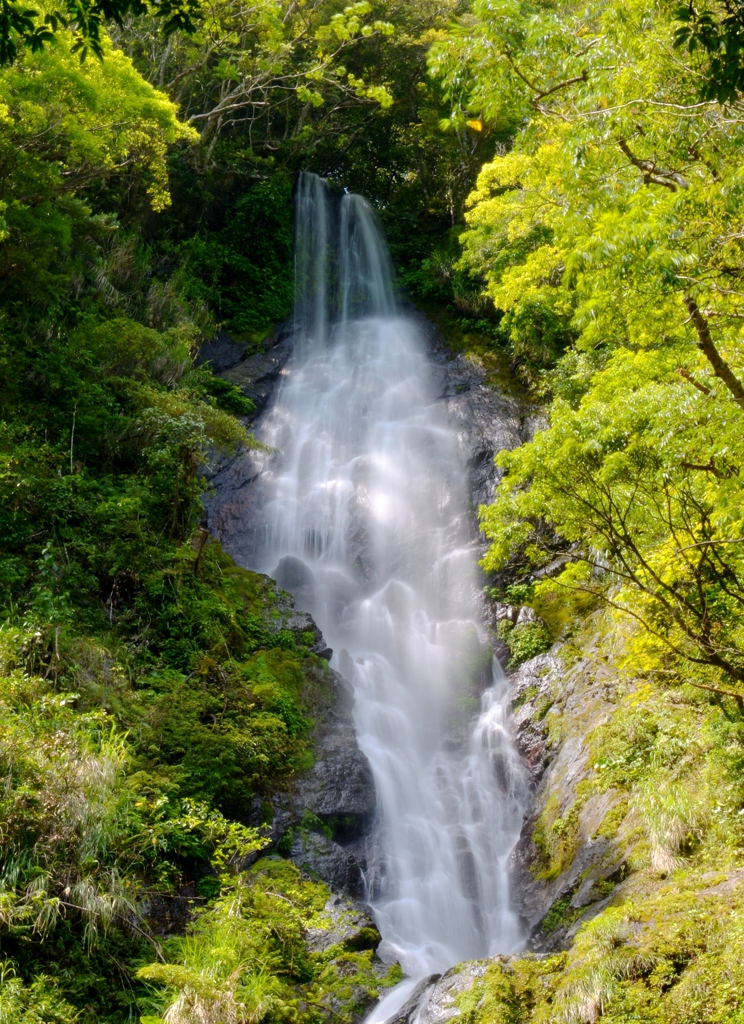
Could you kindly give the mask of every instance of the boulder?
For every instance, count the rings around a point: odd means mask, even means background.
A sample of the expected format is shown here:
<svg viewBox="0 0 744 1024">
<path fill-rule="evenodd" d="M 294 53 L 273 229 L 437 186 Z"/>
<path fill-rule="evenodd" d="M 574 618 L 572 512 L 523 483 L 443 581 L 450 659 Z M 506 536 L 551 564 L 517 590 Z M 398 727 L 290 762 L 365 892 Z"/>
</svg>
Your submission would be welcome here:
<svg viewBox="0 0 744 1024">
<path fill-rule="evenodd" d="M 421 1019 L 419 1015 L 421 1011 L 440 976 L 439 974 L 432 974 L 422 979 L 415 987 L 401 1008 L 387 1019 L 383 1024 L 417 1024 Z"/>
<path fill-rule="evenodd" d="M 423 993 L 419 1003 L 416 1024 L 439 1024 L 459 1016 L 460 1012 L 456 1005 L 456 1001 L 459 995 L 470 990 L 476 980 L 484 975 L 489 965 L 489 960 L 477 960 L 458 965 L 449 970 Z"/>
<path fill-rule="evenodd" d="M 353 693 L 349 684 L 335 671 L 324 672 L 324 687 L 330 682 L 330 691 L 325 691 L 312 711 L 314 719 L 313 734 L 315 761 L 311 768 L 294 779 L 289 786 L 255 799 L 252 823 L 259 826 L 265 813 L 266 803 L 272 804 L 273 820 L 263 828 L 269 838 L 288 854 L 297 865 L 336 889 L 355 898 L 364 897 L 363 875 L 367 869 L 367 835 L 371 832 L 376 808 L 376 792 L 369 762 L 358 746 L 352 717 Z M 314 820 L 328 829 L 330 837 L 311 830 L 306 822 Z"/>
<path fill-rule="evenodd" d="M 244 359 L 246 351 L 246 344 L 235 340 L 230 333 L 224 330 L 219 330 L 214 337 L 200 346 L 195 361 L 197 365 L 209 364 L 215 373 L 220 374 L 233 367 Z"/>
<path fill-rule="evenodd" d="M 306 873 L 321 879 L 333 889 L 359 899 L 364 897 L 364 880 L 359 863 L 353 855 L 337 843 L 323 835 L 303 829 L 294 830 L 289 856 L 291 860 Z"/>
<path fill-rule="evenodd" d="M 379 934 L 367 907 L 336 892 L 327 901 L 322 912 L 312 926 L 306 929 L 304 936 L 308 949 L 312 952 L 323 952 L 332 946 L 342 944 L 351 949 L 358 950 L 374 948 L 379 941 Z"/>
<path fill-rule="evenodd" d="M 221 376 L 238 386 L 246 396 L 254 402 L 256 409 L 254 416 L 258 416 L 267 405 L 292 350 L 291 321 L 281 325 L 262 342 L 259 351 L 255 352 L 220 371 Z"/>
</svg>

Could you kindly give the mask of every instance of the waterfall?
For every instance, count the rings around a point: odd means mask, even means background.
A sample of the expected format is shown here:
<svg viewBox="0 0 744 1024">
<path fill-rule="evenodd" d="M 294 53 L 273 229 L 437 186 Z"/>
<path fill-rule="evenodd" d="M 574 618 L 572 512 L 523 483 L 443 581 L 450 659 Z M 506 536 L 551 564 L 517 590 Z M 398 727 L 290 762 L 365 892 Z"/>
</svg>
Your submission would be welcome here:
<svg viewBox="0 0 744 1024">
<path fill-rule="evenodd" d="M 268 459 L 261 479 L 262 509 L 253 525 L 253 567 L 273 575 L 315 618 L 335 653 L 332 664 L 354 685 L 357 741 L 371 763 L 378 795 L 379 824 L 366 887 L 387 952 L 414 978 L 441 971 L 461 960 L 516 950 L 521 931 L 509 904 L 507 861 L 520 831 L 524 801 L 524 774 L 505 727 L 507 690 L 502 671 L 489 655 L 477 609 L 478 578 L 467 508 L 467 483 L 452 431 L 436 395 L 434 374 L 419 327 L 401 313 L 395 296 L 388 253 L 371 207 L 358 195 L 333 196 L 321 178 L 303 174 L 297 196 L 295 352 L 261 428 L 261 438 L 279 453 Z"/>
</svg>

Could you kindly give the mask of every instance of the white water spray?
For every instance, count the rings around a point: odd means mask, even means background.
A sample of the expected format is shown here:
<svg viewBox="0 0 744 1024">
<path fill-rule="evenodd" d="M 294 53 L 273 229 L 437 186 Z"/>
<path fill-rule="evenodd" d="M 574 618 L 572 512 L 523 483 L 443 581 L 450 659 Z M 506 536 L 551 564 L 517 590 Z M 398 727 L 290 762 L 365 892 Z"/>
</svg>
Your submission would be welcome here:
<svg viewBox="0 0 744 1024">
<path fill-rule="evenodd" d="M 262 478 L 263 508 L 256 525 L 254 567 L 273 575 L 315 618 L 335 653 L 333 664 L 353 683 L 358 743 L 370 760 L 378 793 L 379 830 L 367 884 L 369 896 L 386 949 L 413 978 L 442 971 L 460 960 L 515 950 L 520 945 L 520 929 L 509 905 L 507 860 L 519 834 L 524 800 L 523 772 L 506 730 L 506 685 L 497 666 L 477 708 L 484 671 L 490 672 L 476 609 L 477 573 L 466 514 L 467 491 L 454 437 L 435 395 L 430 363 L 418 326 L 398 312 L 386 249 L 370 207 L 358 195 L 335 199 L 319 177 L 302 175 L 297 196 L 297 291 L 295 351 L 260 434 L 281 453 L 267 460 Z"/>
</svg>

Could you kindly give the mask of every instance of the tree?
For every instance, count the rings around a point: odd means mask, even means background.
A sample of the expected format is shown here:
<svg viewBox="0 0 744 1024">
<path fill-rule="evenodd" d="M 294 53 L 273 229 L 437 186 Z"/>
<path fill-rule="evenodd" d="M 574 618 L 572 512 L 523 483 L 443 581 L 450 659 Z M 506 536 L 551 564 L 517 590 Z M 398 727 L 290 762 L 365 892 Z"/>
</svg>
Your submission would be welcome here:
<svg viewBox="0 0 744 1024">
<path fill-rule="evenodd" d="M 161 210 L 170 202 L 166 157 L 170 145 L 193 138 L 194 132 L 179 122 L 173 103 L 142 80 L 126 56 L 105 43 L 106 61 L 81 66 L 74 53 L 71 36 L 62 34 L 53 48 L 43 53 L 25 54 L 15 65 L 0 72 L 0 227 L 0 295 L 6 303 L 18 302 L 28 307 L 28 288 L 34 288 L 34 300 L 53 304 L 68 277 L 71 252 L 77 240 L 83 248 L 115 231 L 113 220 L 93 215 L 83 196 L 118 184 L 127 205 L 142 202 Z"/>
<path fill-rule="evenodd" d="M 392 35 L 393 25 L 374 14 L 372 4 L 365 0 L 341 8 L 325 0 L 299 2 L 264 0 L 248 5 L 224 0 L 205 9 L 197 33 L 176 33 L 163 42 L 156 19 L 130 16 L 113 38 L 131 55 L 146 78 L 169 93 L 186 121 L 199 131 L 201 159 L 209 164 L 221 135 L 230 130 L 247 139 L 251 153 L 266 156 L 307 135 L 306 127 L 312 111 L 329 103 L 389 104 L 390 98 L 383 81 L 362 79 L 345 65 L 345 56 L 363 41 Z"/>
<path fill-rule="evenodd" d="M 483 564 L 496 569 L 515 557 L 523 564 L 546 565 L 555 558 L 556 546 L 565 552 L 560 574 L 538 586 L 538 601 L 571 589 L 592 595 L 632 618 L 646 634 L 645 655 L 653 665 L 681 668 L 686 661 L 702 668 L 693 677 L 698 685 L 720 688 L 717 677 L 744 684 L 744 540 L 741 536 L 740 417 L 725 403 L 690 389 L 684 379 L 669 380 L 685 348 L 671 345 L 635 352 L 619 348 L 594 377 L 590 389 L 574 409 L 565 399 L 554 400 L 549 428 L 537 434 L 532 443 L 499 459 L 507 472 L 495 504 L 483 510 L 482 527 L 494 543 Z"/>
<path fill-rule="evenodd" d="M 454 89 L 468 69 L 463 103 L 486 120 L 516 109 L 524 120 L 513 149 L 484 166 L 469 203 L 462 264 L 484 278 L 523 374 L 553 396 L 549 427 L 517 453 L 501 457 L 507 473 L 494 505 L 482 511 L 485 531 L 495 543 L 484 564 L 493 569 L 516 557 L 524 565 L 548 565 L 559 546 L 565 568 L 556 584 L 585 589 L 634 618 L 662 666 L 696 665 L 698 685 L 744 684 L 744 636 L 740 629 L 744 571 L 740 510 L 744 391 L 744 346 L 741 332 L 744 261 L 739 163 L 743 129 L 739 112 L 699 98 L 699 71 L 693 57 L 684 65 L 675 46 L 674 7 L 602 4 L 547 11 L 527 3 L 475 4 L 473 17 L 432 53 L 432 66 Z"/>
<path fill-rule="evenodd" d="M 11 64 L 26 47 L 33 53 L 41 52 L 47 44 L 54 42 L 68 29 L 74 34 L 73 50 L 84 62 L 89 52 L 102 59 L 106 50 L 105 22 L 112 21 L 120 26 L 129 13 L 141 15 L 151 11 L 159 18 L 166 36 L 177 30 L 193 32 L 200 12 L 198 0 L 79 0 L 64 0 L 52 10 L 40 12 L 10 0 L 3 3 L 0 13 L 0 66 Z"/>
<path fill-rule="evenodd" d="M 703 80 L 699 93 L 703 99 L 715 99 L 722 103 L 737 103 L 744 88 L 744 5 L 736 0 L 697 4 L 692 0 L 688 0 L 673 11 L 679 24 L 675 34 L 675 45 L 686 48 L 689 54 L 699 56 Z"/>
</svg>

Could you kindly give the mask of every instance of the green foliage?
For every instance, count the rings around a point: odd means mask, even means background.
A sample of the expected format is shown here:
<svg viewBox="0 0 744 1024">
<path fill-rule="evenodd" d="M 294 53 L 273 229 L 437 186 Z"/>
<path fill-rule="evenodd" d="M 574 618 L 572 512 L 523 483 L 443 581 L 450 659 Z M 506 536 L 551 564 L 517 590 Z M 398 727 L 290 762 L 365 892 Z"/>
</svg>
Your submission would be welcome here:
<svg viewBox="0 0 744 1024">
<path fill-rule="evenodd" d="M 3 962 L 0 966 L 0 1024 L 74 1024 L 79 1018 L 77 1010 L 61 997 L 53 978 L 43 976 L 36 979 L 29 985 L 25 985 L 8 962 Z"/>
<path fill-rule="evenodd" d="M 286 318 L 291 310 L 293 281 L 292 276 L 292 226 L 291 181 L 287 176 L 275 174 L 251 185 L 234 200 L 221 228 L 205 234 L 196 234 L 182 243 L 179 254 L 191 282 L 189 286 L 192 294 L 205 302 L 236 331 L 243 332 L 260 329 Z M 244 411 L 234 407 L 230 411 Z"/>
<path fill-rule="evenodd" d="M 219 316 L 256 331 L 287 312 L 291 274 L 289 175 L 238 173 L 225 196 L 208 261 L 198 262 L 200 221 L 190 215 L 210 189 L 213 217 L 225 170 L 196 188 L 185 155 L 196 134 L 177 120 L 175 104 L 140 77 L 129 59 L 102 36 L 106 60 L 81 65 L 70 36 L 60 29 L 55 46 L 23 55 L 0 75 L 3 247 L 0 265 L 0 597 L 6 623 L 0 630 L 0 804 L 0 941 L 7 960 L 0 982 L 0 1019 L 27 1024 L 124 1024 L 148 1008 L 148 987 L 134 972 L 153 955 L 152 926 L 187 886 L 189 906 L 220 898 L 234 883 L 234 871 L 266 844 L 246 823 L 254 802 L 312 765 L 309 726 L 332 692 L 327 665 L 308 652 L 316 636 L 292 630 L 289 599 L 264 577 L 238 569 L 215 542 L 200 535 L 203 461 L 215 449 L 229 454 L 254 443 L 234 416 L 255 411 L 240 390 L 192 363 Z M 293 928 L 291 957 L 306 958 L 300 928 Z M 277 960 L 265 964 L 267 992 L 277 988 Z M 368 959 L 353 968 L 374 984 Z M 165 212 L 173 194 L 179 212 Z"/>
<path fill-rule="evenodd" d="M 574 801 L 548 802 L 533 831 L 544 879 L 557 879 L 575 858 L 588 799 L 610 806 L 595 834 L 625 852 L 632 879 L 562 957 L 492 962 L 457 1003 L 469 1021 L 734 1021 L 742 1014 L 739 876 L 720 894 L 710 876 L 741 862 L 742 682 L 741 411 L 741 136 L 734 94 L 739 74 L 737 9 L 613 3 L 549 7 L 525 3 L 268 3 L 241 8 L 223 0 L 210 6 L 110 8 L 118 50 L 106 38 L 97 8 L 83 5 L 70 28 L 8 6 L 0 32 L 20 52 L 0 76 L 0 538 L 0 589 L 7 614 L 0 688 L 2 798 L 0 936 L 10 962 L 0 977 L 0 1020 L 121 1024 L 140 1015 L 147 1021 L 353 1021 L 395 971 L 380 979 L 368 947 L 374 937 L 310 953 L 303 935 L 321 925 L 328 892 L 282 861 L 265 858 L 241 872 L 263 841 L 244 821 L 274 817 L 269 797 L 311 764 L 310 727 L 332 692 L 327 666 L 308 652 L 316 637 L 291 630 L 286 597 L 199 536 L 205 453 L 254 443 L 234 418 L 254 411 L 240 390 L 192 364 L 197 347 L 223 322 L 253 350 L 291 305 L 291 184 L 297 167 L 314 169 L 369 196 L 385 222 L 405 287 L 436 310 L 453 342 L 503 385 L 506 361 L 548 406 L 548 424 L 529 445 L 500 457 L 506 477 L 482 524 L 493 544 L 486 566 L 515 572 L 506 600 L 533 607 L 543 621 L 503 627 L 514 667 L 567 635 L 591 647 L 578 624 L 603 604 L 614 610 L 600 639 L 630 681 L 610 714 L 587 738 L 592 766 Z M 453 725 L 470 716 L 491 657 L 474 633 L 457 654 L 460 684 L 451 709 Z M 185 891 L 199 894 L 187 933 L 168 938 L 159 961 L 148 936 L 148 909 Z M 555 737 L 562 724 L 553 692 L 534 712 Z M 543 922 L 548 933 L 579 916 L 564 896 Z M 157 15 L 189 29 L 162 40 Z M 299 828 L 344 830 L 306 815 Z M 597 883 L 596 894 L 616 893 L 611 880 Z M 105 60 L 79 63 L 99 45 Z"/>
<path fill-rule="evenodd" d="M 523 374 L 551 400 L 548 426 L 528 445 L 499 457 L 506 474 L 495 504 L 481 511 L 484 531 L 494 544 L 484 563 L 488 569 L 545 567 L 561 554 L 564 571 L 538 587 L 544 604 L 556 606 L 564 592 L 607 603 L 642 626 L 634 641 L 638 658 L 662 671 L 694 672 L 700 684 L 722 689 L 744 683 L 743 582 L 740 473 L 744 394 L 738 286 L 741 240 L 730 231 L 738 207 L 740 132 L 717 105 L 699 103 L 696 60 L 682 63 L 674 42 L 674 11 L 668 7 L 566 7 L 536 15 L 530 4 L 474 5 L 472 18 L 432 51 L 432 65 L 454 95 L 465 80 L 469 107 L 488 120 L 519 112 L 526 119 L 513 148 L 484 166 L 469 201 L 462 266 L 484 281 Z"/>
<path fill-rule="evenodd" d="M 224 0 L 198 9 L 201 22 L 196 34 L 175 33 L 165 46 L 154 18 L 133 19 L 113 34 L 147 79 L 171 89 L 184 117 L 198 126 L 202 148 L 199 163 L 209 165 L 220 151 L 230 155 L 221 161 L 232 169 L 245 159 L 254 162 L 257 156 L 273 161 L 278 151 L 294 157 L 313 148 L 317 134 L 324 135 L 329 119 L 335 132 L 341 129 L 350 111 L 389 108 L 391 99 L 383 61 L 377 69 L 369 57 L 384 52 L 396 31 L 386 16 L 388 4 L 374 5 L 366 0 L 345 6 L 327 2 L 299 6 L 286 0 L 276 3 L 263 0 L 246 9 Z"/>
<path fill-rule="evenodd" d="M 222 871 L 266 844 L 256 831 L 226 818 L 205 804 L 178 798 L 164 765 L 158 776 L 137 770 L 137 749 L 118 728 L 112 716 L 99 709 L 85 711 L 80 695 L 56 691 L 46 679 L 24 673 L 19 666 L 39 635 L 5 627 L 0 634 L 0 727 L 4 736 L 0 767 L 4 781 L 1 814 L 4 825 L 0 847 L 0 918 L 4 951 L 18 962 L 17 978 L 9 965 L 0 998 L 24 1006 L 29 1021 L 66 1019 L 75 1004 L 98 1008 L 111 1020 L 127 1007 L 119 998 L 116 970 L 111 971 L 111 955 L 130 961 L 142 955 L 142 944 L 148 932 L 147 900 L 156 894 L 169 894 L 187 864 L 191 870 Z M 58 992 L 41 977 L 24 989 L 21 970 L 35 978 L 46 958 L 58 981 Z"/>
<path fill-rule="evenodd" d="M 744 46 L 744 9 L 740 3 L 728 1 L 723 3 L 697 4 L 691 2 L 680 4 L 673 14 L 679 23 L 675 35 L 675 45 L 685 47 L 690 54 L 700 53 L 703 58 L 700 69 L 705 80 L 700 92 L 703 99 L 714 99 L 721 103 L 736 102 L 744 86 L 744 64 L 741 57 Z"/>
<path fill-rule="evenodd" d="M 237 386 L 222 378 L 210 375 L 205 375 L 204 387 L 206 391 L 215 398 L 219 407 L 236 415 L 248 416 L 255 412 L 255 403 L 246 397 Z"/>
<path fill-rule="evenodd" d="M 127 188 L 133 199 L 140 188 L 157 210 L 169 203 L 166 159 L 168 145 L 193 138 L 193 131 L 179 123 L 173 103 L 142 80 L 127 57 L 106 44 L 107 60 L 81 67 L 65 36 L 44 54 L 27 55 L 13 67 L 0 72 L 0 149 L 2 153 L 3 235 L 5 241 L 1 274 L 3 302 L 14 299 L 20 289 L 33 287 L 36 305 L 55 297 L 57 284 L 70 274 L 66 264 L 73 242 L 89 253 L 95 242 L 115 228 L 110 218 L 94 213 L 75 194 L 109 180 Z M 133 164 L 136 170 L 127 176 L 125 170 Z M 79 237 L 87 230 L 92 238 Z"/>
<path fill-rule="evenodd" d="M 599 616 L 574 638 L 587 652 L 584 667 L 571 675 L 572 700 L 561 708 L 561 687 L 555 688 L 567 738 L 584 740 L 590 761 L 576 787 L 565 787 L 566 770 L 552 781 L 531 837 L 539 853 L 533 868 L 560 893 L 540 927 L 548 936 L 584 920 L 562 964 L 548 982 L 533 978 L 529 983 L 530 1009 L 517 1019 L 528 1021 L 652 1020 L 664 1024 L 737 1019 L 743 996 L 734 964 L 739 933 L 730 929 L 743 896 L 741 815 L 744 804 L 741 769 L 744 735 L 734 701 L 721 705 L 690 687 L 670 691 L 652 683 L 640 683 L 632 659 L 623 660 L 624 637 L 618 636 L 610 615 Z M 609 844 L 588 872 L 600 872 L 590 887 L 594 908 L 570 906 L 579 885 L 586 900 L 589 874 L 563 874 L 576 866 L 577 853 L 599 837 Z M 606 660 L 613 666 L 611 689 L 598 693 L 598 683 L 607 679 Z M 490 994 L 514 998 L 498 984 Z M 473 1002 L 490 997 L 481 989 L 473 991 Z M 609 905 L 600 911 L 595 902 L 610 897 Z M 604 818 L 596 825 L 598 809 L 604 809 Z"/>
<path fill-rule="evenodd" d="M 570 905 L 574 893 L 569 892 L 554 903 L 553 903 L 541 924 L 541 929 L 546 935 L 550 935 L 559 926 L 567 926 L 573 923 L 583 912 L 583 908 L 572 908 Z"/>
<path fill-rule="evenodd" d="M 165 947 L 166 962 L 153 963 L 139 970 L 139 977 L 165 987 L 165 999 L 159 1002 L 159 1011 L 178 1024 L 261 1021 L 320 1020 L 331 1007 L 334 1016 L 348 1022 L 375 998 L 380 987 L 395 983 L 395 976 L 380 978 L 371 965 L 372 951 L 356 951 L 340 943 L 317 953 L 308 953 L 302 936 L 308 928 L 323 930 L 329 926 L 323 911 L 330 894 L 325 885 L 303 879 L 296 867 L 283 860 L 263 859 L 245 874 L 227 881 L 224 895 L 200 912 L 186 937 L 170 940 Z"/>
<path fill-rule="evenodd" d="M 507 603 L 518 606 L 530 603 L 534 597 L 535 589 L 534 584 L 530 582 L 524 583 L 513 583 L 508 585 L 504 591 L 504 598 Z"/>
<path fill-rule="evenodd" d="M 159 645 L 152 637 L 147 647 L 150 664 L 143 672 L 121 646 L 106 650 L 63 625 L 50 629 L 6 628 L 0 635 L 3 662 L 0 686 L 0 715 L 4 741 L 0 770 L 6 779 L 1 816 L 6 823 L 0 853 L 0 915 L 10 953 L 28 932 L 34 944 L 22 947 L 25 960 L 34 947 L 42 962 L 66 929 L 76 937 L 67 942 L 67 957 L 83 956 L 100 948 L 102 957 L 118 943 L 125 958 L 138 955 L 149 893 L 169 893 L 188 870 L 204 878 L 197 888 L 201 896 L 215 895 L 209 872 L 223 872 L 265 843 L 255 831 L 223 816 L 218 807 L 235 816 L 248 814 L 252 793 L 312 764 L 306 740 L 308 687 L 325 687 L 326 666 L 294 643 L 268 650 L 254 651 L 255 632 L 241 630 L 245 612 L 268 615 L 273 595 L 269 581 L 234 567 L 215 544 L 206 546 L 201 567 L 207 582 L 228 580 L 218 591 L 195 577 L 197 595 L 190 594 L 189 581 L 171 577 L 197 655 L 196 685 L 170 664 L 179 653 L 163 643 L 159 663 L 152 663 Z M 209 644 L 233 646 L 233 659 L 216 661 Z M 36 665 L 48 678 L 24 674 L 23 664 Z M 74 1002 L 87 991 L 81 978 L 80 991 L 66 996 Z M 173 625 L 176 608 L 164 608 L 166 620 Z M 128 743 L 115 723 L 131 727 Z"/>
<path fill-rule="evenodd" d="M 475 1024 L 547 1024 L 597 1021 L 619 1024 L 629 1021 L 652 1021 L 658 1024 L 727 1024 L 740 1020 L 744 998 L 737 958 L 741 955 L 741 886 L 725 892 L 702 888 L 700 879 L 686 878 L 666 887 L 662 893 L 640 896 L 628 906 L 607 909 L 582 928 L 568 953 L 546 957 L 527 956 L 487 962 L 486 970 L 478 973 L 455 999 L 457 1016 Z M 567 906 L 568 895 L 560 903 Z"/>
<path fill-rule="evenodd" d="M 517 625 L 507 619 L 503 619 L 499 622 L 498 631 L 498 637 L 505 642 L 511 654 L 508 667 L 511 671 L 524 662 L 549 650 L 552 645 L 553 641 L 544 624 L 540 622 L 529 622 Z"/>
<path fill-rule="evenodd" d="M 607 813 L 601 823 L 595 834 L 595 836 L 611 840 L 617 837 L 619 828 L 628 814 L 628 801 L 621 799 L 614 804 Z"/>
<path fill-rule="evenodd" d="M 61 8 L 55 8 L 52 12 L 30 9 L 13 2 L 4 4 L 0 26 L 0 66 L 12 63 L 27 46 L 31 53 L 39 53 L 50 43 L 58 43 L 64 29 L 71 28 L 74 42 L 72 49 L 83 63 L 89 54 L 102 59 L 107 51 L 104 24 L 110 18 L 120 25 L 130 12 L 141 15 L 151 10 L 163 20 L 162 31 L 167 36 L 178 30 L 194 33 L 195 29 L 194 19 L 198 19 L 201 14 L 197 0 L 154 0 L 150 3 L 138 0 L 65 0 Z"/>
<path fill-rule="evenodd" d="M 534 826 L 532 838 L 539 855 L 539 860 L 533 867 L 536 877 L 550 881 L 556 878 L 570 866 L 577 849 L 579 814 L 581 807 L 580 801 L 573 804 L 563 817 L 561 816 L 558 800 L 555 795 L 551 795 Z M 553 915 L 551 928 L 555 928 L 561 917 L 562 910 Z M 569 906 L 566 902 L 564 910 Z"/>
<path fill-rule="evenodd" d="M 739 777 L 743 739 L 741 721 L 726 714 L 726 708 L 690 702 L 676 705 L 648 684 L 630 691 L 610 719 L 592 734 L 591 752 L 595 773 L 592 785 L 599 791 L 618 789 L 632 795 L 622 811 L 623 819 L 630 808 L 632 820 L 641 827 L 648 843 L 649 863 L 654 870 L 667 874 L 681 863 L 680 858 L 695 855 L 712 864 L 723 850 L 738 851 L 741 844 L 739 823 L 744 794 Z"/>
<path fill-rule="evenodd" d="M 551 957 L 544 959 L 526 957 L 511 963 L 503 963 L 498 960 L 488 962 L 485 970 L 479 978 L 474 978 L 471 986 L 457 996 L 456 1005 L 463 1017 L 474 1024 L 520 1024 L 524 1021 L 542 1020 L 541 1015 L 534 1016 L 535 1010 L 541 1010 L 550 1005 L 557 973 L 563 965 L 563 957 Z"/>
</svg>

